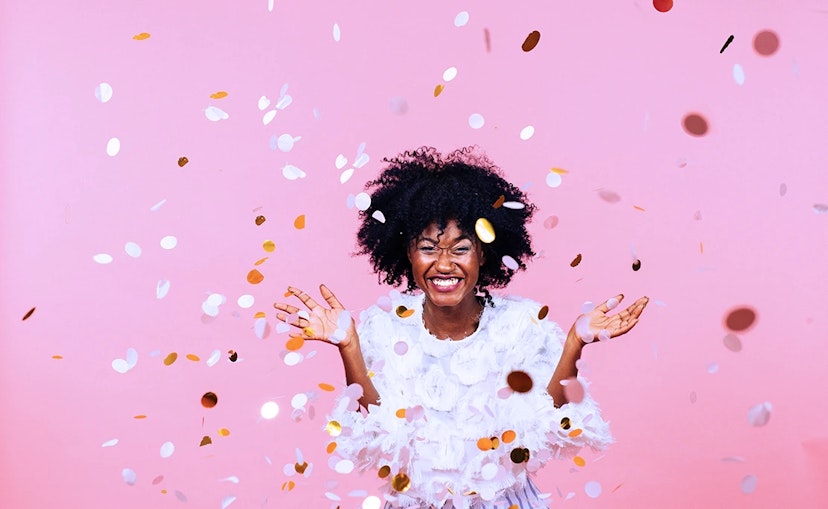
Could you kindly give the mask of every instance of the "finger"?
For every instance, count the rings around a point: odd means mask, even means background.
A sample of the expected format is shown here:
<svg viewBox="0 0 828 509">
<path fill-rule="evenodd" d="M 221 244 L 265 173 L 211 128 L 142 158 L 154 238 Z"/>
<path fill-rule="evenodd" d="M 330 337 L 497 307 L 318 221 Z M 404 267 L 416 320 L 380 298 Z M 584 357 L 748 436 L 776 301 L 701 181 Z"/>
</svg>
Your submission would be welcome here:
<svg viewBox="0 0 828 509">
<path fill-rule="evenodd" d="M 327 288 L 323 283 L 320 287 L 320 292 L 326 302 L 330 305 L 332 309 L 344 309 L 344 307 L 336 297 L 331 290 Z"/>
<path fill-rule="evenodd" d="M 618 295 L 609 299 L 596 308 L 596 309 L 605 314 L 609 311 L 614 308 L 623 300 L 624 296 L 623 294 L 618 294 Z"/>
<path fill-rule="evenodd" d="M 308 326 L 309 322 L 303 318 L 297 316 L 292 322 L 288 323 L 289 315 L 282 313 L 277 313 L 276 316 L 277 319 L 290 325 L 295 327 L 302 328 Z"/>
<path fill-rule="evenodd" d="M 632 317 L 637 318 L 639 317 L 646 306 L 649 300 L 647 297 L 642 297 L 637 300 L 633 305 L 628 308 Z"/>
<path fill-rule="evenodd" d="M 288 304 L 282 303 L 275 303 L 273 304 L 274 308 L 284 311 L 288 314 L 296 314 L 299 310 L 300 309 L 296 307 Z"/>
<path fill-rule="evenodd" d="M 311 310 L 318 306 L 315 300 L 305 293 L 299 289 L 294 287 L 289 286 L 288 291 L 300 299 L 307 308 Z"/>
</svg>

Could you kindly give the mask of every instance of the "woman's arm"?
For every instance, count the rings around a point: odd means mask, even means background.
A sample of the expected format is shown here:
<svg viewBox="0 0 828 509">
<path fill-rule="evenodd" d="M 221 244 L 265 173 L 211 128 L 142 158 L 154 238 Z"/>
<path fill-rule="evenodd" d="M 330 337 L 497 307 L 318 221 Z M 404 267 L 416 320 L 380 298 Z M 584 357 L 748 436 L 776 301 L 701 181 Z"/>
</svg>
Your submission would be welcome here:
<svg viewBox="0 0 828 509">
<path fill-rule="evenodd" d="M 555 406 L 559 407 L 569 402 L 565 394 L 564 386 L 561 382 L 568 379 L 577 377 L 578 371 L 576 364 L 581 356 L 584 344 L 577 336 L 573 328 L 568 334 L 564 345 L 563 352 L 550 381 L 547 387 L 548 394 L 553 398 Z"/>
<path fill-rule="evenodd" d="M 358 336 L 354 330 L 352 336 L 348 340 L 344 346 L 340 346 L 339 349 L 345 371 L 346 384 L 350 385 L 355 383 L 360 385 L 363 390 L 362 397 L 358 400 L 361 406 L 368 409 L 368 405 L 380 405 L 379 396 L 368 373 L 364 358 L 361 351 Z"/>
</svg>

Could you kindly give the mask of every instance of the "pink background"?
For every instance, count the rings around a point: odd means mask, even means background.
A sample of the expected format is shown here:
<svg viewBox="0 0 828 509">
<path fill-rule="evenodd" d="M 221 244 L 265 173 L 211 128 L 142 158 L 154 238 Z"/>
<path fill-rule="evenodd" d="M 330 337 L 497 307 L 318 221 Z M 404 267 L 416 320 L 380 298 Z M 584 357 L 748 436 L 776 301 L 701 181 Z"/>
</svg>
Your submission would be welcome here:
<svg viewBox="0 0 828 509">
<path fill-rule="evenodd" d="M 305 344 L 298 366 L 284 363 L 286 333 L 277 333 L 272 305 L 290 283 L 312 292 L 325 281 L 351 310 L 364 309 L 384 294 L 364 257 L 352 257 L 357 211 L 347 200 L 379 171 L 381 158 L 424 144 L 444 150 L 477 143 L 540 207 L 531 229 L 538 256 L 507 290 L 549 304 L 552 318 L 568 328 L 586 300 L 599 301 L 618 293 L 652 298 L 640 325 L 625 338 L 587 348 L 584 370 L 618 440 L 605 454 L 585 453 L 585 468 L 566 461 L 547 465 L 536 482 L 551 495 L 552 507 L 822 507 L 828 504 L 828 428 L 824 378 L 828 353 L 824 288 L 828 275 L 828 168 L 826 164 L 828 1 L 680 1 L 664 14 L 644 0 L 585 2 L 446 2 L 346 2 L 252 1 L 28 2 L 11 0 L 0 6 L 2 90 L 2 235 L 0 505 L 11 508 L 78 507 L 360 507 L 379 483 L 374 473 L 342 475 L 329 468 L 324 415 L 335 395 L 317 384 L 344 385 L 336 351 L 319 344 Z M 743 347 L 738 353 L 724 346 L 725 318 L 736 307 L 751 307 L 758 315 L 752 328 L 736 333 Z M 752 39 L 764 29 L 778 33 L 781 47 L 768 57 L 756 52 Z M 705 136 L 692 136 L 682 129 L 682 117 L 696 111 L 711 126 Z M 361 143 L 371 160 L 342 185 L 339 173 L 353 166 Z M 748 410 L 767 401 L 772 406 L 767 425 L 751 425 Z M 297 448 L 311 465 L 309 476 L 286 475 L 283 467 L 296 462 Z M 212 293 L 226 296 L 216 317 L 207 317 L 201 305 Z M 272 136 L 301 136 L 290 152 L 270 148 Z M 285 83 L 292 102 L 264 125 Z M 112 368 L 132 347 L 139 362 L 124 374 Z M 262 419 L 259 408 L 269 400 L 282 408 L 275 420 Z M 520 46 L 533 29 L 542 33 L 538 47 L 525 53 Z M 281 171 L 288 163 L 302 169 L 307 177 L 289 181 Z M 552 167 L 567 170 L 558 188 L 545 183 Z M 108 103 L 96 99 L 95 90 L 104 81 L 114 90 Z M 220 398 L 212 410 L 199 404 L 207 390 Z M 204 112 L 213 105 L 230 117 L 212 122 Z M 265 312 L 268 329 L 257 334 L 255 312 Z M 301 392 L 311 400 L 293 414 L 292 401 Z M 257 267 L 265 280 L 254 286 L 245 277 Z M 158 280 L 170 281 L 169 294 L 158 299 Z M 584 489 L 593 480 L 603 487 L 597 498 Z M 468 123 L 474 112 L 486 118 L 479 130 Z M 120 139 L 120 152 L 107 155 L 109 139 Z M 138 258 L 124 251 L 129 241 L 142 247 Z M 170 234 L 179 242 L 172 250 L 159 245 Z M 256 301 L 243 309 L 236 300 L 249 293 Z M 132 486 L 121 475 L 127 467 L 137 474 Z M 442 72 L 456 66 L 457 78 L 445 82 Z M 159 453 L 168 440 L 176 449 L 168 458 Z M 469 23 L 455 27 L 455 17 L 466 10 Z M 223 357 L 212 367 L 205 362 L 216 349 Z M 518 135 L 529 124 L 536 130 L 528 141 Z M 306 214 L 306 228 L 293 228 L 299 214 Z M 733 76 L 737 63 L 745 73 L 742 85 Z M 180 357 L 169 367 L 162 360 L 173 351 Z M 102 253 L 114 258 L 108 265 L 92 259 Z M 271 101 L 265 111 L 256 106 L 262 95 Z M 543 225 L 552 215 L 560 219 L 553 229 Z M 334 164 L 339 153 L 349 161 L 340 169 Z"/>
</svg>

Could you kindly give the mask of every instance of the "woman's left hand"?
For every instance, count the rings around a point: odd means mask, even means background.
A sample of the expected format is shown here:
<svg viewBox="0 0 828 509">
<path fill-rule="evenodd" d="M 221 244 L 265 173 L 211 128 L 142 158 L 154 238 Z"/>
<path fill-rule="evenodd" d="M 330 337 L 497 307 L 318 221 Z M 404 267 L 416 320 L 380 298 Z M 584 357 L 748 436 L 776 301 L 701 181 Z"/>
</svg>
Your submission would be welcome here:
<svg viewBox="0 0 828 509">
<path fill-rule="evenodd" d="M 577 337 L 582 346 L 597 339 L 606 340 L 628 333 L 638 322 L 639 317 L 649 301 L 649 297 L 641 297 L 625 309 L 613 315 L 606 314 L 618 305 L 624 297 L 622 293 L 609 299 L 589 312 L 580 316 L 572 327 L 568 335 Z"/>
</svg>

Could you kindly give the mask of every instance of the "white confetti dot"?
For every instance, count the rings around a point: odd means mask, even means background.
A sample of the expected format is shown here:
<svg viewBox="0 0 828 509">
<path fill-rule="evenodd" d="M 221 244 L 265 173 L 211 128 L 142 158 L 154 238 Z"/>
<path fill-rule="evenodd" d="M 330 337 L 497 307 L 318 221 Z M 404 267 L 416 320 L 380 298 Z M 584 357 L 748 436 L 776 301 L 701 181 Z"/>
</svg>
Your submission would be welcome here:
<svg viewBox="0 0 828 509">
<path fill-rule="evenodd" d="M 262 119 L 263 125 L 267 125 L 272 122 L 275 117 L 277 113 L 277 110 L 273 109 L 275 110 L 271 110 L 264 114 Z"/>
<path fill-rule="evenodd" d="M 122 476 L 125 483 L 129 485 L 134 485 L 136 482 L 137 476 L 134 470 L 125 467 L 122 471 Z"/>
<path fill-rule="evenodd" d="M 178 500 L 184 503 L 186 503 L 188 500 L 185 494 L 179 490 L 175 490 L 175 495 Z"/>
<path fill-rule="evenodd" d="M 354 204 L 358 209 L 363 211 L 369 209 L 371 202 L 371 198 L 369 194 L 364 192 L 355 195 Z"/>
<path fill-rule="evenodd" d="M 385 223 L 386 219 L 382 211 L 378 210 L 377 210 L 372 213 L 372 217 L 378 221 L 382 223 Z"/>
<path fill-rule="evenodd" d="M 475 113 L 469 116 L 468 122 L 470 126 L 474 129 L 479 129 L 483 127 L 485 121 L 482 115 L 477 113 Z"/>
<path fill-rule="evenodd" d="M 365 498 L 362 503 L 361 509 L 380 509 L 381 505 L 381 500 L 376 496 L 371 495 Z"/>
<path fill-rule="evenodd" d="M 819 214 L 824 214 L 828 213 L 828 205 L 820 203 L 817 203 L 813 205 L 813 211 Z"/>
<path fill-rule="evenodd" d="M 151 207 L 150 210 L 154 212 L 158 210 L 166 203 L 167 199 L 163 199 Z"/>
<path fill-rule="evenodd" d="M 235 484 L 239 484 L 240 480 L 237 476 L 228 476 L 228 477 L 220 479 L 219 480 L 219 481 L 224 482 L 224 481 L 231 482 Z"/>
<path fill-rule="evenodd" d="M 295 138 L 289 134 L 283 134 L 278 137 L 277 142 L 277 146 L 281 151 L 286 152 L 290 152 L 294 147 L 295 143 L 300 137 Z"/>
<path fill-rule="evenodd" d="M 512 257 L 508 255 L 504 255 L 502 258 L 502 263 L 508 268 L 514 271 L 514 270 L 518 270 L 519 266 L 518 262 Z"/>
<path fill-rule="evenodd" d="M 353 194 L 349 194 L 346 200 L 346 204 L 349 209 L 353 208 L 355 204 L 355 197 Z"/>
<path fill-rule="evenodd" d="M 516 210 L 524 209 L 525 205 L 521 202 L 507 201 L 501 205 L 505 208 Z"/>
<path fill-rule="evenodd" d="M 481 477 L 485 480 L 490 480 L 494 479 L 497 475 L 498 471 L 498 467 L 496 463 L 486 463 L 481 469 Z"/>
<path fill-rule="evenodd" d="M 206 300 L 206 303 L 213 306 L 220 306 L 226 302 L 226 298 L 223 294 L 211 293 Z"/>
<path fill-rule="evenodd" d="M 553 172 L 549 172 L 546 177 L 546 183 L 549 187 L 556 188 L 560 186 L 562 182 L 562 176 L 557 173 Z"/>
<path fill-rule="evenodd" d="M 111 157 L 116 155 L 119 153 L 121 146 L 120 140 L 116 137 L 114 137 L 109 140 L 107 144 L 106 151 L 107 155 L 111 156 Z"/>
<path fill-rule="evenodd" d="M 142 253 L 140 246 L 136 243 L 132 242 L 127 242 L 125 246 L 125 250 L 128 255 L 134 258 L 140 257 Z"/>
<path fill-rule="evenodd" d="M 336 464 L 334 469 L 337 473 L 344 474 L 348 474 L 352 472 L 354 468 L 354 464 L 351 460 L 345 459 L 340 459 Z"/>
<path fill-rule="evenodd" d="M 348 160 L 343 154 L 339 154 L 336 158 L 335 161 L 335 165 L 338 170 L 340 170 L 347 164 Z"/>
<path fill-rule="evenodd" d="M 336 42 L 340 42 L 341 38 L 341 31 L 340 27 L 338 23 L 334 23 L 333 28 L 333 38 Z"/>
<path fill-rule="evenodd" d="M 341 173 L 340 178 L 340 182 L 343 184 L 347 182 L 353 175 L 355 170 L 353 169 L 355 168 L 349 168 Z"/>
<path fill-rule="evenodd" d="M 251 308 L 255 301 L 254 296 L 247 294 L 241 296 L 237 299 L 237 303 L 240 308 L 246 309 Z"/>
<path fill-rule="evenodd" d="M 298 364 L 303 361 L 303 357 L 300 353 L 293 351 L 286 353 L 284 360 L 284 363 L 289 366 L 294 366 Z"/>
<path fill-rule="evenodd" d="M 119 358 L 112 361 L 112 366 L 115 371 L 122 374 L 128 372 L 131 368 L 126 360 Z"/>
<path fill-rule="evenodd" d="M 163 249 L 169 250 L 175 248 L 177 244 L 177 238 L 174 236 L 166 236 L 160 240 L 160 244 Z"/>
<path fill-rule="evenodd" d="M 456 78 L 458 72 L 456 67 L 449 67 L 444 71 L 443 76 L 443 80 L 447 82 L 449 82 Z"/>
<path fill-rule="evenodd" d="M 262 111 L 267 108 L 270 104 L 270 100 L 265 96 L 261 96 L 258 101 L 258 108 L 261 112 Z"/>
<path fill-rule="evenodd" d="M 119 441 L 117 438 L 106 441 L 102 445 L 102 447 L 111 447 L 117 445 Z"/>
<path fill-rule="evenodd" d="M 733 77 L 736 83 L 740 86 L 744 84 L 745 80 L 745 74 L 743 69 L 741 65 L 737 63 L 738 64 L 734 64 L 733 71 Z"/>
<path fill-rule="evenodd" d="M 295 409 L 300 409 L 304 407 L 308 402 L 308 398 L 306 394 L 302 393 L 298 393 L 292 397 L 291 402 L 291 406 Z"/>
<path fill-rule="evenodd" d="M 162 458 L 169 458 L 174 452 L 174 444 L 169 441 L 162 444 L 160 450 L 160 454 Z"/>
<path fill-rule="evenodd" d="M 757 478 L 753 475 L 747 475 L 742 479 L 740 484 L 742 492 L 746 494 L 749 494 L 754 492 L 757 486 Z"/>
<path fill-rule="evenodd" d="M 299 168 L 291 164 L 287 164 L 282 168 L 282 172 L 284 177 L 289 180 L 294 180 L 306 177 L 306 173 Z"/>
<path fill-rule="evenodd" d="M 585 492 L 588 496 L 592 498 L 596 498 L 600 496 L 602 492 L 602 488 L 600 483 L 596 481 L 590 481 L 585 484 Z"/>
<path fill-rule="evenodd" d="M 221 356 L 221 352 L 218 350 L 214 350 L 211 354 L 209 358 L 207 359 L 206 364 L 210 367 L 214 366 L 217 363 Z"/>
<path fill-rule="evenodd" d="M 268 420 L 273 419 L 279 414 L 279 407 L 277 403 L 272 401 L 270 401 L 263 404 L 261 408 L 260 413 L 263 418 Z"/>
<path fill-rule="evenodd" d="M 207 119 L 215 122 L 229 118 L 229 114 L 219 108 L 215 106 L 208 106 L 205 110 L 205 115 Z"/>
<path fill-rule="evenodd" d="M 95 96 L 100 102 L 104 103 L 108 102 L 111 98 L 113 94 L 113 90 L 110 84 L 105 82 L 102 82 L 96 86 L 95 91 Z"/>
<path fill-rule="evenodd" d="M 101 264 L 108 264 L 112 262 L 113 261 L 113 257 L 109 254 L 101 253 L 102 254 L 97 254 L 93 256 L 93 260 L 98 263 Z"/>
<path fill-rule="evenodd" d="M 525 141 L 526 140 L 530 139 L 534 134 L 535 130 L 533 126 L 532 125 L 528 125 L 521 130 L 520 135 L 520 139 Z"/>
<path fill-rule="evenodd" d="M 222 509 L 225 509 L 233 503 L 236 499 L 236 497 L 232 495 L 227 495 L 222 499 L 222 503 L 221 505 Z"/>
<path fill-rule="evenodd" d="M 367 164 L 370 160 L 370 158 L 368 154 L 364 153 L 360 153 L 357 157 L 353 164 L 354 168 L 360 168 Z"/>
<path fill-rule="evenodd" d="M 455 27 L 460 27 L 464 26 L 468 23 L 469 19 L 469 13 L 466 11 L 461 11 L 455 16 L 454 23 Z"/>
<path fill-rule="evenodd" d="M 168 293 L 170 289 L 170 280 L 159 280 L 157 284 L 156 295 L 157 299 L 163 299 Z"/>
<path fill-rule="evenodd" d="M 202 304 L 202 310 L 207 316 L 214 317 L 218 316 L 220 311 L 218 306 L 212 305 L 205 301 Z"/>
<path fill-rule="evenodd" d="M 760 427 L 765 425 L 769 422 L 772 406 L 770 402 L 764 402 L 751 407 L 748 412 L 748 420 L 751 425 L 756 427 Z"/>
</svg>

